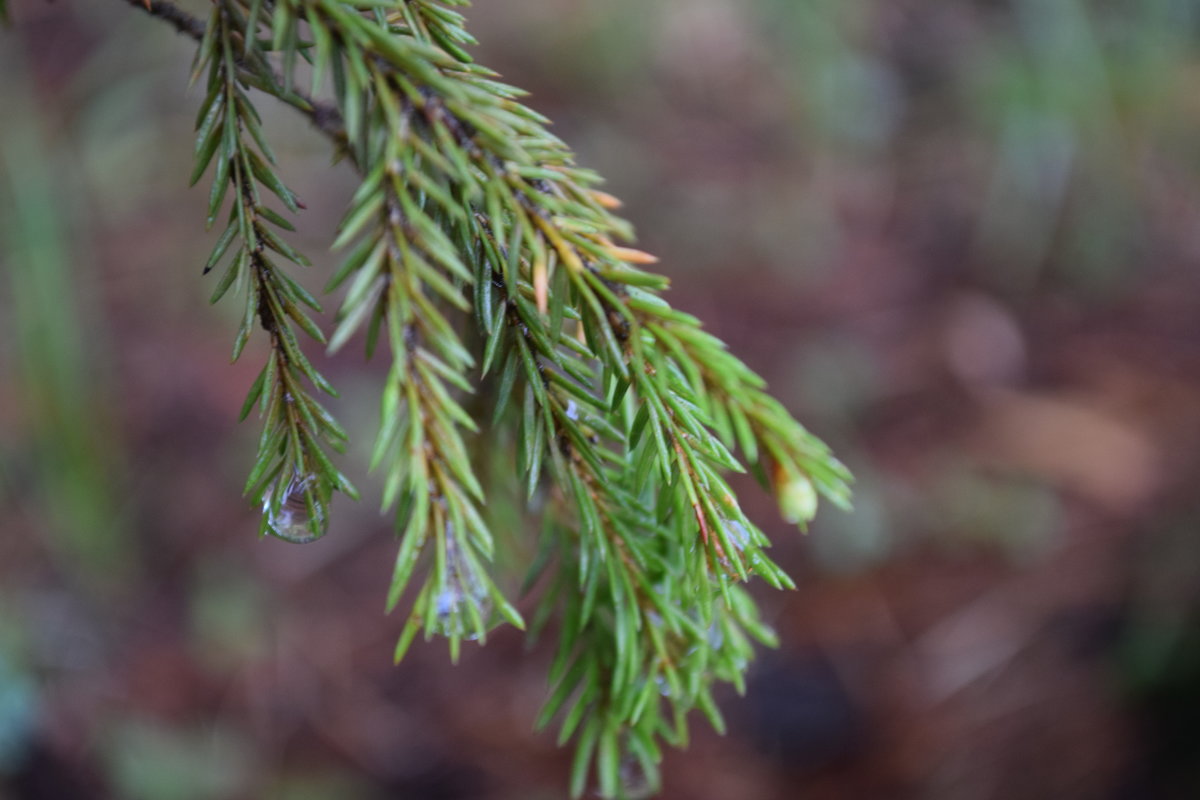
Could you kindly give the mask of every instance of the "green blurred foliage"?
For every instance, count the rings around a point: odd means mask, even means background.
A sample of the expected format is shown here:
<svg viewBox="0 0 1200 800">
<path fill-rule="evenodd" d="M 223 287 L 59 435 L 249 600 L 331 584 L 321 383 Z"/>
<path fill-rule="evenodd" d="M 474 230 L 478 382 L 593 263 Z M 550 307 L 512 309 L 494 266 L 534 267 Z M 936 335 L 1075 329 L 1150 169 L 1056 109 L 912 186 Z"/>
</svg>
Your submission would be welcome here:
<svg viewBox="0 0 1200 800">
<path fill-rule="evenodd" d="M 244 795 L 253 771 L 254 754 L 240 733 L 220 727 L 191 730 L 181 730 L 130 718 L 115 724 L 105 737 L 109 757 L 108 764 L 114 789 L 118 796 L 132 800 L 209 800 Z"/>
<path fill-rule="evenodd" d="M 258 661 L 265 656 L 270 637 L 270 618 L 278 612 L 272 609 L 265 588 L 257 577 L 227 558 L 201 561 L 197 566 L 192 585 L 188 591 L 191 622 L 190 639 L 196 651 L 196 657 L 213 671 L 219 673 Z"/>
<path fill-rule="evenodd" d="M 36 512 L 50 521 L 54 542 L 69 563 L 91 580 L 112 586 L 124 577 L 130 565 L 127 543 L 121 536 L 115 492 L 122 458 L 113 437 L 110 389 L 107 380 L 105 319 L 83 298 L 96 295 L 85 241 L 86 211 L 75 192 L 63 189 L 65 176 L 75 174 L 75 165 L 67 153 L 45 148 L 46 127 L 32 99 L 25 92 L 25 76 L 16 63 L 3 101 L 11 115 L 0 142 L 0 258 L 6 266 L 12 339 L 16 344 L 11 356 L 28 438 L 23 443 L 35 474 Z"/>
</svg>

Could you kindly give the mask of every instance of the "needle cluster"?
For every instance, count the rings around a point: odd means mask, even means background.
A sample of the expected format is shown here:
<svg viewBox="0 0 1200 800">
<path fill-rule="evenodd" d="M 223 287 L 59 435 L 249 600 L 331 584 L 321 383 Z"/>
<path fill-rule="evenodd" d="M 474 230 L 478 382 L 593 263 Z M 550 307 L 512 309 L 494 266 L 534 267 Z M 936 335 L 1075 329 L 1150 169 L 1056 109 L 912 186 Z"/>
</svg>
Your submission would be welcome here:
<svg viewBox="0 0 1200 800">
<path fill-rule="evenodd" d="M 497 624 L 526 625 L 493 570 L 495 548 L 476 438 L 503 430 L 512 444 L 522 493 L 544 518 L 525 589 L 534 595 L 532 627 L 558 636 L 542 725 L 561 717 L 560 741 L 575 740 L 574 796 L 593 782 L 603 798 L 630 796 L 657 786 L 661 744 L 685 745 L 688 713 L 696 707 L 722 728 L 711 690 L 719 680 L 741 687 L 754 642 L 773 642 L 744 584 L 755 576 L 778 589 L 794 583 L 767 555 L 768 539 L 743 511 L 724 476 L 750 468 L 777 497 L 783 517 L 803 527 L 815 512 L 818 496 L 848 504 L 846 469 L 766 392 L 764 382 L 691 317 L 662 299 L 669 280 L 647 269 L 656 259 L 627 245 L 632 229 L 613 212 L 619 205 L 513 88 L 473 60 L 458 0 L 214 0 L 198 49 L 196 68 L 208 81 L 197 124 L 195 179 L 212 172 L 209 224 L 231 208 L 206 270 L 227 262 L 213 300 L 237 284 L 246 302 L 234 358 L 257 327 L 270 339 L 267 361 L 247 397 L 243 415 L 257 407 L 264 428 L 246 490 L 264 508 L 263 531 L 301 542 L 324 534 L 332 491 L 355 492 L 328 457 L 346 436 L 313 395 L 334 390 L 300 351 L 298 332 L 323 343 L 318 303 L 287 273 L 308 262 L 285 241 L 291 218 L 268 207 L 268 199 L 293 216 L 300 204 L 278 175 L 254 105 L 254 92 L 271 95 L 308 114 L 362 178 L 333 245 L 347 253 L 327 289 L 345 292 L 328 345 L 334 351 L 361 333 L 369 354 L 383 346 L 391 363 L 381 394 L 380 430 L 370 464 L 384 476 L 383 506 L 394 511 L 400 541 L 388 606 L 406 608 L 397 661 L 418 634 L 443 635 L 456 656 L 463 640 L 483 640 Z M 332 107 L 310 99 L 330 95 Z"/>
</svg>

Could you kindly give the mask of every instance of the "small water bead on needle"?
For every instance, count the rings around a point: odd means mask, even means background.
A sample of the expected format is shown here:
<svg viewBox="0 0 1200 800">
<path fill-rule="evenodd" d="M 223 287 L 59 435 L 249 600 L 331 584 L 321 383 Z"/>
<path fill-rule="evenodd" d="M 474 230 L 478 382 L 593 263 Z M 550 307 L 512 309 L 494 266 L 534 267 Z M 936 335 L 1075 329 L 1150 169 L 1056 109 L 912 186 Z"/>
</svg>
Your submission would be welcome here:
<svg viewBox="0 0 1200 800">
<path fill-rule="evenodd" d="M 445 586 L 434 598 L 439 633 L 449 636 L 457 635 L 469 640 L 477 640 L 480 636 L 470 625 L 470 615 L 468 604 L 475 606 L 485 625 L 491 613 L 491 602 L 486 587 L 467 560 L 462 557 L 455 539 L 453 525 L 446 523 L 447 543 L 447 578 Z"/>
<path fill-rule="evenodd" d="M 474 641 L 479 639 L 479 634 L 471 627 L 466 603 L 471 602 L 479 608 L 481 618 L 486 622 L 490 614 L 490 602 L 485 591 L 481 593 L 472 592 L 469 599 L 457 584 L 452 584 L 443 589 L 435 598 L 438 632 L 445 636 L 460 636 L 467 640 Z"/>
<path fill-rule="evenodd" d="M 267 528 L 272 535 L 288 542 L 301 544 L 313 542 L 324 536 L 327 530 L 328 522 L 324 509 L 319 500 L 309 488 L 316 480 L 316 476 L 310 474 L 306 476 L 293 475 L 286 488 L 283 500 L 277 510 L 271 511 L 271 500 L 273 493 L 268 495 L 264 501 L 263 512 L 268 515 Z M 312 494 L 312 509 L 314 513 L 310 513 L 307 495 Z"/>
<path fill-rule="evenodd" d="M 731 542 L 735 544 L 739 550 L 744 550 L 750 545 L 751 539 L 749 531 L 740 521 L 725 519 L 723 526 Z"/>
<path fill-rule="evenodd" d="M 435 601 L 437 614 L 439 622 L 447 622 L 452 615 L 458 610 L 459 606 L 463 599 L 462 594 L 455 585 L 451 585 L 442 590 L 437 596 Z"/>
<path fill-rule="evenodd" d="M 632 755 L 627 753 L 621 758 L 618 775 L 621 789 L 621 796 L 630 800 L 648 800 L 658 792 L 658 780 L 657 773 L 652 764 L 642 762 Z"/>
<path fill-rule="evenodd" d="M 710 625 L 707 632 L 707 642 L 710 648 L 715 651 L 720 650 L 724 643 L 724 632 L 718 621 L 714 620 Z"/>
</svg>

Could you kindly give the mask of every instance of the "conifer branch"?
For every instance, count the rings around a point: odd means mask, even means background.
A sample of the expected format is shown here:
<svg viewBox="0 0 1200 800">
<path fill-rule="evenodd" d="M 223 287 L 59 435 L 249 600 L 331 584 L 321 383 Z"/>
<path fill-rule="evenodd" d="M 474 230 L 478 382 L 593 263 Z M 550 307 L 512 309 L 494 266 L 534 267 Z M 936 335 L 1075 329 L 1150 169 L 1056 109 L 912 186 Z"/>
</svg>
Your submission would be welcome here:
<svg viewBox="0 0 1200 800">
<path fill-rule="evenodd" d="M 428 134 L 428 119 L 404 93 L 391 66 L 380 58 L 364 58 L 337 33 L 339 6 L 313 6 L 305 19 L 319 44 L 317 58 L 330 58 L 338 96 L 346 113 L 348 147 L 364 178 L 342 225 L 335 247 L 361 239 L 329 287 L 351 278 L 330 348 L 336 349 L 365 324 L 368 352 L 372 351 L 382 328 L 394 361 L 384 389 L 380 431 L 371 467 L 386 466 L 385 509 L 400 499 L 397 523 L 403 532 L 388 605 L 395 607 L 423 552 L 431 551 L 433 564 L 415 600 L 394 657 L 399 660 L 418 631 L 447 635 L 455 659 L 462 638 L 484 639 L 495 609 L 499 617 L 523 628 L 521 617 L 499 591 L 483 563 L 492 559 L 493 537 L 477 506 L 485 499 L 461 433 L 477 431 L 476 423 L 452 395 L 475 391 L 466 376 L 475 362 L 442 310 L 470 313 L 471 304 L 461 288 L 475 280 L 450 235 L 466 217 L 467 205 L 427 162 L 420 149 Z M 275 17 L 277 34 L 287 47 L 298 20 L 281 12 Z"/>
<path fill-rule="evenodd" d="M 261 530 L 291 541 L 310 541 L 323 535 L 328 523 L 328 505 L 333 489 L 357 495 L 347 479 L 331 463 L 323 447 L 340 447 L 347 435 L 307 388 L 306 381 L 332 395 L 336 392 L 302 352 L 295 332 L 296 327 L 324 344 L 324 335 L 302 306 L 320 313 L 320 304 L 272 259 L 305 266 L 310 262 L 289 245 L 276 230 L 294 231 L 292 224 L 264 203 L 264 193 L 272 193 L 291 213 L 300 210 L 299 201 L 272 169 L 274 158 L 261 129 L 261 122 L 240 76 L 238 62 L 247 49 L 249 27 L 235 3 L 218 0 L 199 44 L 194 73 L 208 72 L 207 93 L 197 118 L 196 161 L 192 177 L 193 184 L 213 165 L 213 180 L 209 196 L 208 225 L 213 225 L 232 189 L 231 207 L 226 225 L 203 270 L 207 273 L 233 253 L 210 301 L 216 303 L 236 281 L 245 296 L 245 307 L 233 350 L 233 361 L 239 358 L 256 324 L 266 332 L 271 343 L 267 362 L 250 388 L 241 414 L 244 420 L 256 403 L 266 423 L 245 489 L 263 508 Z M 250 49 L 249 60 L 261 60 L 261 54 Z"/>
<path fill-rule="evenodd" d="M 789 522 L 803 525 L 814 515 L 818 492 L 842 508 L 850 508 L 850 473 L 832 454 L 827 446 L 801 426 L 779 402 L 765 391 L 765 382 L 726 350 L 723 342 L 700 330 L 668 323 L 660 332 L 673 348 L 680 348 L 702 367 L 694 385 L 699 397 L 707 400 L 706 407 L 715 429 L 729 448 L 737 446 L 750 464 L 761 467 L 759 478 L 776 492 L 782 516 Z"/>
<path fill-rule="evenodd" d="M 516 423 L 518 472 L 528 497 L 546 494 L 548 522 L 527 585 L 546 584 L 532 628 L 559 619 L 559 641 L 541 725 L 562 714 L 561 741 L 576 740 L 573 794 L 580 795 L 593 774 L 604 798 L 623 796 L 630 773 L 655 786 L 661 743 L 685 744 L 687 713 L 697 707 L 721 728 L 710 687 L 718 680 L 741 686 L 754 641 L 774 640 L 741 584 L 755 574 L 779 589 L 794 584 L 766 554 L 767 538 L 743 513 L 723 474 L 741 470 L 734 448 L 777 495 L 784 518 L 803 526 L 815 513 L 818 494 L 845 505 L 849 473 L 765 391 L 765 383 L 692 318 L 661 299 L 668 279 L 644 270 L 654 257 L 616 243 L 633 237 L 628 223 L 613 214 L 617 200 L 595 188 L 599 177 L 574 165 L 572 151 L 547 131 L 545 118 L 518 102 L 523 93 L 472 62 L 458 0 L 216 0 L 212 17 L 200 30 L 156 1 L 150 10 L 200 40 L 200 64 L 209 64 L 209 88 L 199 125 L 199 172 L 219 148 L 214 215 L 228 184 L 235 189 L 230 222 L 209 265 L 239 243 L 218 296 L 236 279 L 247 288 L 248 303 L 236 354 L 256 319 L 271 337 L 272 353 L 246 404 L 258 402 L 268 421 L 251 485 L 277 514 L 298 491 L 310 522 L 334 488 L 353 491 L 320 449 L 343 435 L 303 387 L 302 378 L 330 390 L 296 347 L 292 323 L 321 338 L 300 305 L 314 302 L 264 255 L 305 263 L 266 223 L 289 227 L 258 200 L 264 187 L 295 212 L 296 200 L 275 175 L 247 91 L 250 86 L 281 99 L 306 115 L 363 177 L 334 243 L 350 250 L 328 288 L 346 286 L 331 351 L 364 330 L 368 354 L 382 337 L 391 355 L 372 466 L 385 472 L 384 508 L 394 507 L 401 541 L 387 607 L 392 609 L 419 572 L 422 576 L 396 651 L 397 661 L 418 633 L 445 635 L 456 658 L 462 639 L 479 639 L 499 620 L 524 625 L 489 573 L 495 544 L 481 508 L 486 500 L 465 440 L 479 425 L 460 403 L 489 375 L 494 424 Z M 293 88 L 297 63 L 311 65 L 311 94 Z M 325 80 L 331 80 L 336 107 L 315 101 Z"/>
</svg>

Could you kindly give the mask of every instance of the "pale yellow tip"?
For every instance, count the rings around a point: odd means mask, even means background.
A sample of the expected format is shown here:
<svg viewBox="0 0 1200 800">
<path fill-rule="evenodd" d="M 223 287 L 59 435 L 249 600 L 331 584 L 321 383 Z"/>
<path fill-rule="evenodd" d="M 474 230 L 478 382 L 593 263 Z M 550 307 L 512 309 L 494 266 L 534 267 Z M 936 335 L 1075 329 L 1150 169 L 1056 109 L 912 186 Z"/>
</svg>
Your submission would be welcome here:
<svg viewBox="0 0 1200 800">
<path fill-rule="evenodd" d="M 615 210 L 621 208 L 623 204 L 621 200 L 612 194 L 598 190 L 591 190 L 591 195 L 600 206 L 609 210 Z"/>
<path fill-rule="evenodd" d="M 614 246 L 609 248 L 613 255 L 620 260 L 631 264 L 646 265 L 658 263 L 658 257 L 652 254 L 633 248 Z"/>
</svg>

